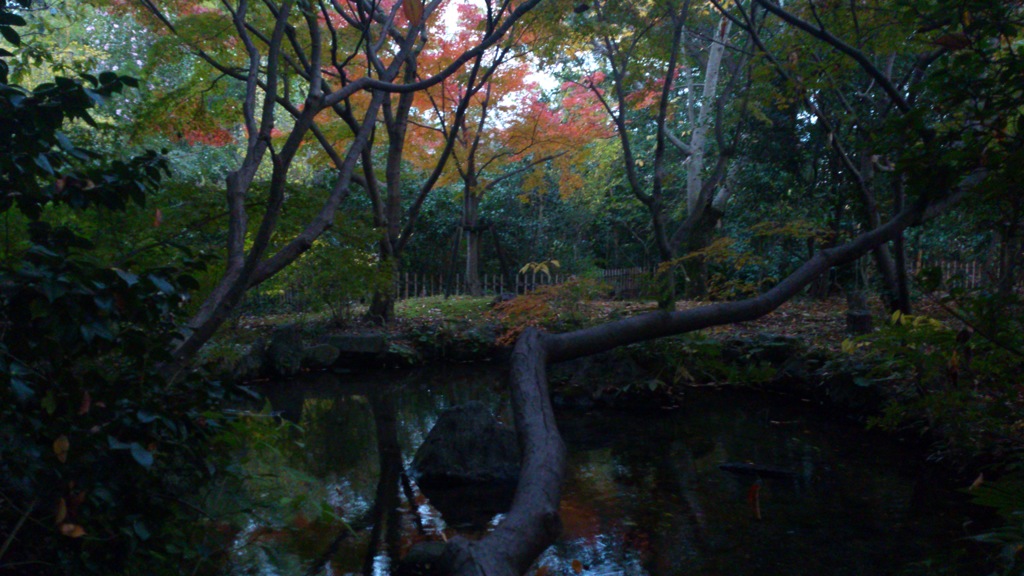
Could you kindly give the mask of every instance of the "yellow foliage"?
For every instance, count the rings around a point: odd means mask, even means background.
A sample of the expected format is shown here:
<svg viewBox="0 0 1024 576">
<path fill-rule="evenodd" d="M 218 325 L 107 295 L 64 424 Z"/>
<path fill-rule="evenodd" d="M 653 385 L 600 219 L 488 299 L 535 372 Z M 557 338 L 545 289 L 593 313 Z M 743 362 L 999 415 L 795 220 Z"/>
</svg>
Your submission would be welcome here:
<svg viewBox="0 0 1024 576">
<path fill-rule="evenodd" d="M 53 442 L 53 450 L 58 460 L 62 463 L 66 461 L 70 446 L 69 440 L 66 435 L 61 435 Z"/>
</svg>

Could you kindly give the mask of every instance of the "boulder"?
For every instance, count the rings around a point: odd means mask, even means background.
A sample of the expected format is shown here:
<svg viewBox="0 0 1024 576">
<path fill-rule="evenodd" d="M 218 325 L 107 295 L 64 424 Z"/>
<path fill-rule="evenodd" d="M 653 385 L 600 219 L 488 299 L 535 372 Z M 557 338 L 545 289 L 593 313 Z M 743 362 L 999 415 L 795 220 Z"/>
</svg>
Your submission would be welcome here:
<svg viewBox="0 0 1024 576">
<path fill-rule="evenodd" d="M 510 508 L 515 494 L 516 485 L 510 482 L 464 484 L 450 487 L 421 486 L 421 490 L 431 504 L 441 515 L 447 526 L 458 530 L 477 531 L 486 530 L 496 514 L 506 513 Z"/>
<path fill-rule="evenodd" d="M 345 364 L 361 366 L 366 365 L 378 365 L 383 362 L 389 349 L 387 334 L 373 332 L 363 334 L 338 334 L 327 337 L 323 342 L 339 350 L 338 361 Z"/>
<path fill-rule="evenodd" d="M 505 302 L 511 301 L 517 297 L 516 293 L 503 292 L 496 295 L 490 304 L 492 308 Z"/>
<path fill-rule="evenodd" d="M 476 483 L 505 483 L 514 484 L 518 479 L 520 459 L 515 432 L 507 427 L 501 425 L 482 402 L 473 401 L 468 403 L 450 408 L 442 413 L 415 455 L 412 464 L 413 476 L 422 488 L 445 487 Z"/>
<path fill-rule="evenodd" d="M 330 368 L 338 359 L 340 352 L 337 348 L 329 344 L 318 344 L 304 350 L 302 365 L 308 369 L 319 370 Z"/>
<path fill-rule="evenodd" d="M 493 323 L 486 323 L 477 325 L 471 325 L 460 333 L 452 344 L 448 357 L 452 360 L 463 362 L 479 361 L 493 356 L 497 350 L 496 342 L 501 332 L 500 325 Z"/>
<path fill-rule="evenodd" d="M 231 371 L 231 375 L 236 381 L 243 382 L 256 379 L 262 376 L 264 371 L 266 343 L 261 340 L 253 344 L 249 349 L 246 354 L 239 358 Z"/>
<path fill-rule="evenodd" d="M 402 341 L 391 341 L 388 346 L 388 350 L 386 354 L 386 364 L 389 366 L 413 366 L 421 362 L 422 360 L 419 350 L 408 342 Z"/>
<path fill-rule="evenodd" d="M 270 341 L 265 352 L 265 371 L 272 375 L 288 377 L 293 376 L 301 370 L 305 351 L 299 329 L 293 325 L 289 325 L 276 329 L 270 337 Z"/>
</svg>

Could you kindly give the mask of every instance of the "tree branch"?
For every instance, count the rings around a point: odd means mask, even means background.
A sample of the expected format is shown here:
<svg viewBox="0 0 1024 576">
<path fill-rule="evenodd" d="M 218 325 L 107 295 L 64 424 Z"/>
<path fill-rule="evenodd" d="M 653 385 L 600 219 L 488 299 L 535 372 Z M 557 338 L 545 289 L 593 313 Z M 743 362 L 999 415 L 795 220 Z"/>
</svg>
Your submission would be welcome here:
<svg viewBox="0 0 1024 576">
<path fill-rule="evenodd" d="M 835 36 L 823 27 L 814 25 L 792 14 L 770 0 L 753 0 L 759 5 L 786 22 L 800 29 L 825 42 L 853 59 L 873 78 L 877 81 L 895 105 L 904 113 L 909 112 L 911 107 L 889 79 L 864 53 Z"/>
</svg>

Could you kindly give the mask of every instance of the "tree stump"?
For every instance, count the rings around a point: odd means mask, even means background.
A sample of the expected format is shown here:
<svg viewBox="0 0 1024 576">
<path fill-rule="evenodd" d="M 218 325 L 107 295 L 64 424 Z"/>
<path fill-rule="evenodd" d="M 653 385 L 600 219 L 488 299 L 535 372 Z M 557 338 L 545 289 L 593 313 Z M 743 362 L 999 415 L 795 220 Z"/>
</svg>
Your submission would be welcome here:
<svg viewBox="0 0 1024 576">
<path fill-rule="evenodd" d="M 847 294 L 848 310 L 846 315 L 847 331 L 852 334 L 865 334 L 870 333 L 873 329 L 873 324 L 872 315 L 868 307 L 866 295 L 862 292 L 858 291 L 854 291 Z"/>
</svg>

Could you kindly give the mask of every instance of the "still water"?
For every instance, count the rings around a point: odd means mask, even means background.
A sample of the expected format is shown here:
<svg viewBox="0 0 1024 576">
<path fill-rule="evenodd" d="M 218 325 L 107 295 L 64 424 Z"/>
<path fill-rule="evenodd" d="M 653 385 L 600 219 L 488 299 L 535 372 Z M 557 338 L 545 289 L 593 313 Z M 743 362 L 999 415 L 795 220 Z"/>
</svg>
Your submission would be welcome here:
<svg viewBox="0 0 1024 576">
<path fill-rule="evenodd" d="M 569 450 L 567 479 L 562 501 L 563 537 L 538 560 L 539 574 L 702 575 L 791 574 L 824 575 L 926 574 L 930 565 L 949 568 L 963 544 L 965 512 L 919 478 L 920 459 L 899 446 L 794 399 L 733 391 L 691 390 L 679 409 L 641 413 L 567 411 L 559 413 L 559 424 Z M 287 442 L 256 442 L 244 449 L 246 462 L 272 481 L 248 488 L 282 505 L 254 513 L 237 541 L 232 570 L 238 574 L 300 574 L 329 558 L 323 574 L 367 573 L 387 575 L 415 542 L 442 541 L 456 534 L 480 534 L 496 521 L 479 496 L 455 495 L 455 506 L 440 504 L 442 514 L 403 473 L 442 409 L 472 400 L 484 401 L 503 420 L 510 422 L 504 370 L 493 366 L 449 366 L 437 368 L 343 376 L 322 375 L 299 381 L 276 383 L 263 390 L 277 413 L 290 423 Z M 785 472 L 766 479 L 724 471 L 722 463 L 753 463 Z M 971 573 L 961 565 L 955 573 Z"/>
</svg>

